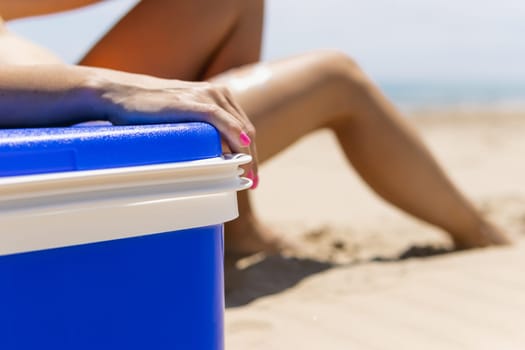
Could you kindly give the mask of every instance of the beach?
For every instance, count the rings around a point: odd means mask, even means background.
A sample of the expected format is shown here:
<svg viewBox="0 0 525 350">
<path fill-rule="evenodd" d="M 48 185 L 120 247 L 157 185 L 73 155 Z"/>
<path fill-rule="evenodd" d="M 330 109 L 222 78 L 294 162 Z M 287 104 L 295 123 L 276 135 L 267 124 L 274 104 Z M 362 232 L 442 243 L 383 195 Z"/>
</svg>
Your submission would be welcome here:
<svg viewBox="0 0 525 350">
<path fill-rule="evenodd" d="M 408 116 L 452 179 L 480 209 L 508 232 L 517 243 L 513 247 L 481 249 L 463 252 L 451 252 L 451 244 L 444 233 L 403 213 L 384 202 L 367 187 L 345 160 L 331 132 L 323 131 L 308 136 L 262 166 L 260 188 L 251 195 L 256 211 L 267 225 L 294 243 L 294 248 L 280 256 L 257 255 L 237 261 L 227 261 L 226 349 L 285 349 L 295 346 L 305 349 L 495 349 L 525 349 L 525 337 L 521 331 L 525 309 L 525 278 L 521 267 L 525 262 L 525 247 L 522 241 L 525 234 L 525 112 L 518 110 L 485 110 L 435 109 L 414 111 Z"/>
<path fill-rule="evenodd" d="M 294 245 L 288 251 L 272 256 L 258 254 L 240 259 L 225 259 L 225 345 L 227 350 L 300 350 L 482 349 L 525 350 L 525 273 L 525 64 L 525 42 L 518 33 L 525 31 L 525 4 L 524 0 L 484 1 L 329 1 L 265 0 L 263 21 L 259 18 L 262 2 L 214 3 L 218 9 L 195 2 L 180 3 L 182 12 L 170 3 L 114 0 L 72 11 L 37 17 L 33 14 L 52 12 L 52 6 L 33 4 L 9 17 L 4 14 L 9 5 L 1 6 L 9 30 L 56 53 L 64 63 L 92 65 L 86 58 L 98 56 L 97 65 L 173 78 L 199 80 L 258 59 L 268 62 L 328 47 L 350 55 L 385 95 L 405 112 L 449 176 L 475 205 L 509 234 L 515 242 L 513 246 L 455 252 L 447 234 L 404 213 L 379 198 L 350 167 L 329 130 L 309 135 L 261 166 L 259 188 L 251 193 L 254 208 L 261 221 Z M 55 2 L 59 9 L 96 1 L 63 2 Z M 294 94 L 290 99 L 309 100 L 310 94 Z M 6 46 L 5 58 L 21 53 Z M 188 335 L 206 336 L 198 327 Z M 207 280 L 192 269 L 191 278 Z M 53 80 L 38 85 L 48 90 Z M 150 199 L 139 204 L 164 202 Z M 263 109 L 269 116 L 274 106 Z M 400 186 L 412 186 L 408 180 Z M 157 12 L 150 9 L 165 6 Z M 285 84 L 301 83 L 302 79 Z"/>
</svg>

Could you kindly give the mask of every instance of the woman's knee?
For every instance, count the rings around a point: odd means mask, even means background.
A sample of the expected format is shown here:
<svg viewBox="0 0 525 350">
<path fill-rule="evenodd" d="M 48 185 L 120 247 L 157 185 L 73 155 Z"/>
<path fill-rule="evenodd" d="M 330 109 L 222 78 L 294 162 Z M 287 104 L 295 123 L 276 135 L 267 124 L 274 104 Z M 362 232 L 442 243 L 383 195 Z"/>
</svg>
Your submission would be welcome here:
<svg viewBox="0 0 525 350">
<path fill-rule="evenodd" d="M 312 53 L 316 58 L 317 63 L 321 68 L 326 76 L 349 85 L 353 88 L 360 87 L 365 87 L 370 84 L 370 81 L 357 62 L 351 57 L 342 51 L 330 49 L 332 50 L 320 50 Z"/>
<path fill-rule="evenodd" d="M 352 118 L 352 120 L 358 120 L 367 116 L 363 111 L 372 108 L 371 103 L 375 103 L 376 90 L 372 80 L 368 78 L 357 62 L 351 57 L 345 53 L 337 50 L 321 50 L 310 53 L 314 66 L 309 67 L 320 71 L 319 79 L 323 82 L 325 86 L 329 86 L 331 90 L 330 98 L 331 108 L 335 111 L 326 126 L 336 131 L 342 126 L 346 129 L 348 118 Z"/>
</svg>

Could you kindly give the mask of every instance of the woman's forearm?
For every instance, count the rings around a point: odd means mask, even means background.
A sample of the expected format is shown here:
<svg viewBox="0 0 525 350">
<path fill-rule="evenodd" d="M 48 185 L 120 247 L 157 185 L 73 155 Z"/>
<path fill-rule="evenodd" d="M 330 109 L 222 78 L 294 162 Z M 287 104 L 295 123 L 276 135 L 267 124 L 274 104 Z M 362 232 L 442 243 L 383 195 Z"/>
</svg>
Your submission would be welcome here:
<svg viewBox="0 0 525 350">
<path fill-rule="evenodd" d="M 0 128 L 56 126 L 72 124 L 92 120 L 107 120 L 115 124 L 141 124 L 198 121 L 210 123 L 217 128 L 231 151 L 237 153 L 250 153 L 255 155 L 255 146 L 253 142 L 255 135 L 253 126 L 228 89 L 215 83 L 203 82 L 190 82 L 160 78 L 99 68 L 60 64 L 46 65 L 5 65 L 0 65 Z"/>
<path fill-rule="evenodd" d="M 0 65 L 0 128 L 54 126 L 93 120 L 108 120 L 117 124 L 175 122 L 191 119 L 206 120 L 216 114 L 216 107 L 221 101 L 216 100 L 221 93 L 212 84 L 161 79 L 156 77 L 101 68 L 61 64 L 48 65 Z"/>
<path fill-rule="evenodd" d="M 199 83 L 190 83 L 182 81 L 161 79 L 145 75 L 129 73 L 101 68 L 61 64 L 51 64 L 49 65 L 0 65 L 0 128 L 54 126 L 93 120 L 108 120 L 118 123 L 133 123 L 138 121 L 132 119 L 133 115 L 141 115 L 146 114 L 147 118 L 142 118 L 139 122 L 145 122 L 178 121 L 177 112 L 179 105 L 169 103 L 179 96 L 187 95 L 188 88 L 193 88 Z M 173 110 L 169 117 L 164 116 L 161 112 L 167 108 Z M 186 100 L 192 102 L 192 96 Z"/>
<path fill-rule="evenodd" d="M 28 66 L 6 65 L 0 66 L 0 127 L 48 126 L 65 124 L 98 119 L 105 119 L 107 114 L 104 110 L 103 101 L 100 97 L 101 92 L 92 81 L 96 81 L 97 70 L 85 67 L 58 64 L 56 65 L 42 65 Z"/>
</svg>

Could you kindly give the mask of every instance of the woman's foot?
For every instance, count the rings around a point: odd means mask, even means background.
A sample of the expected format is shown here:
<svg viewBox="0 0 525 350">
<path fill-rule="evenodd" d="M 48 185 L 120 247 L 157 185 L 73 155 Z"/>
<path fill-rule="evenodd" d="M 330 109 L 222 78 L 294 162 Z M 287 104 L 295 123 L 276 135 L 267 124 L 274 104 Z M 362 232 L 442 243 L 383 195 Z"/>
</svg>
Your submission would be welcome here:
<svg viewBox="0 0 525 350">
<path fill-rule="evenodd" d="M 251 214 L 244 214 L 239 218 L 231 222 L 225 223 L 225 251 L 227 255 L 244 256 L 250 255 L 262 252 L 268 254 L 275 254 L 280 252 L 289 247 L 287 243 L 276 235 L 273 231 L 261 223 Z"/>
<path fill-rule="evenodd" d="M 512 243 L 512 241 L 508 235 L 501 229 L 495 225 L 483 219 L 478 228 L 470 234 L 467 235 L 463 234 L 452 234 L 452 238 L 457 249 L 464 249 L 484 247 L 500 245 L 508 245 Z"/>
</svg>

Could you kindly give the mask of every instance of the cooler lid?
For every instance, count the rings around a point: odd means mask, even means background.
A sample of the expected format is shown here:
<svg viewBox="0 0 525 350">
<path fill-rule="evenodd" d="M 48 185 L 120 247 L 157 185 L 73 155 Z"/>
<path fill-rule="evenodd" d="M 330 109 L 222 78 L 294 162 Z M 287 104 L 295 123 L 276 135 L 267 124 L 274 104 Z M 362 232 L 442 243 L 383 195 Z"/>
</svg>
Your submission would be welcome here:
<svg viewBox="0 0 525 350">
<path fill-rule="evenodd" d="M 97 125 L 75 127 L 20 129 L 8 129 L 0 130 L 0 176 L 9 176 L 115 168 L 189 161 L 221 156 L 220 136 L 215 128 L 206 123 L 194 122 L 192 123 L 139 125 L 127 126 Z"/>
</svg>

